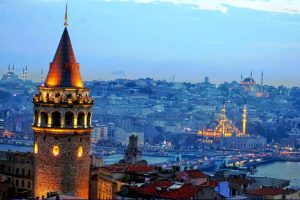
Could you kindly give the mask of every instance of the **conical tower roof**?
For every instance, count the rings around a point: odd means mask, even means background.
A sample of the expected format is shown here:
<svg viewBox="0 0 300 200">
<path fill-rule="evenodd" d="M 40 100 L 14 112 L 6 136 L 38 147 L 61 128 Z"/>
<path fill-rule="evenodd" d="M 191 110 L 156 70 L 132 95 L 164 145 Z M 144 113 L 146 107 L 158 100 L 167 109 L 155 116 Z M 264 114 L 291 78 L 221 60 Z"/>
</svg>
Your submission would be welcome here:
<svg viewBox="0 0 300 200">
<path fill-rule="evenodd" d="M 50 64 L 50 68 L 45 82 L 45 86 L 50 87 L 79 87 L 79 88 L 83 87 L 83 83 L 80 74 L 79 65 L 76 61 L 68 31 L 67 27 L 65 27 L 65 28 L 60 41 L 53 60 Z"/>
</svg>

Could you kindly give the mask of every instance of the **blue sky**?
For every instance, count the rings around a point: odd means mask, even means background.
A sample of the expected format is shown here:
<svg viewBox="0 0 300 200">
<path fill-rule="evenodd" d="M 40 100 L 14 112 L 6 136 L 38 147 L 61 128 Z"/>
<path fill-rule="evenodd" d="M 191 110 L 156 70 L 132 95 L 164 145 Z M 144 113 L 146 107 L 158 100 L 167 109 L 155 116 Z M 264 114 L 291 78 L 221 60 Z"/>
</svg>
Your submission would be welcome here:
<svg viewBox="0 0 300 200">
<path fill-rule="evenodd" d="M 217 83 L 234 80 L 239 80 L 242 72 L 246 78 L 252 68 L 254 77 L 258 81 L 262 68 L 264 71 L 266 84 L 294 86 L 300 86 L 300 1 L 294 0 L 184 0 L 69 0 L 69 31 L 77 60 L 81 65 L 82 76 L 86 80 L 98 79 L 107 80 L 118 78 L 136 78 L 151 77 L 157 79 L 171 80 L 173 75 L 177 81 L 201 82 L 204 76 L 209 76 L 212 82 Z M 65 0 L 0 0 L 0 74 L 5 74 L 8 64 L 15 64 L 17 72 L 21 73 L 22 68 L 27 64 L 30 70 L 30 78 L 38 80 L 41 69 L 46 73 L 52 60 L 63 30 Z"/>
</svg>

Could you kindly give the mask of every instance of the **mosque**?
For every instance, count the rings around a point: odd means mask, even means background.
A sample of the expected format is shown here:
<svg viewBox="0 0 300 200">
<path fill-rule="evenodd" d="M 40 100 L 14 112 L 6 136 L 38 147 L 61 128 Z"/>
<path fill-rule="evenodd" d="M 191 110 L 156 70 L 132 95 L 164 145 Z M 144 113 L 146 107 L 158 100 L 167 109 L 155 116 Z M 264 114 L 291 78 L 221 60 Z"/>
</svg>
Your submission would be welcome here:
<svg viewBox="0 0 300 200">
<path fill-rule="evenodd" d="M 242 137 L 246 136 L 247 132 L 246 130 L 247 128 L 247 108 L 246 103 L 244 103 L 242 111 L 242 129 L 241 131 L 234 125 L 232 120 L 228 119 L 226 115 L 226 106 L 224 102 L 220 113 L 218 117 L 214 122 L 215 126 L 209 126 L 203 129 L 198 131 L 198 135 L 203 136 L 203 137 L 213 139 L 208 141 L 210 141 L 223 138 L 226 137 L 231 137 L 233 136 Z"/>
<path fill-rule="evenodd" d="M 264 75 L 263 70 L 261 73 L 260 84 L 256 84 L 258 83 L 254 80 L 252 71 L 251 70 L 250 76 L 244 79 L 243 78 L 243 74 L 241 74 L 241 76 L 240 85 L 244 94 L 252 96 L 261 97 L 268 97 L 268 93 L 264 90 Z"/>
</svg>

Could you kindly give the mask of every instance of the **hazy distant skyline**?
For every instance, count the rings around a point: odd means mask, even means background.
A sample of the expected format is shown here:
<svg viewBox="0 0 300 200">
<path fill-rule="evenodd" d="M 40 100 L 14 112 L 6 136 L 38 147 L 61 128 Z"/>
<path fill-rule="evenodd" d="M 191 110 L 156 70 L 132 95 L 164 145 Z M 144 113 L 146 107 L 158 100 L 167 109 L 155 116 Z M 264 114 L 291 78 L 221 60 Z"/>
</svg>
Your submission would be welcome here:
<svg viewBox="0 0 300 200">
<path fill-rule="evenodd" d="M 174 75 L 176 81 L 202 82 L 205 75 L 209 76 L 212 82 L 217 83 L 234 80 L 239 81 L 241 72 L 246 78 L 252 69 L 255 81 L 259 82 L 261 70 L 265 72 L 265 84 L 273 85 L 300 86 L 300 0 L 259 0 L 255 1 L 249 0 L 69 0 L 69 31 L 76 57 L 81 67 L 81 74 L 85 80 L 101 79 L 106 80 L 121 78 L 133 79 L 150 77 L 156 79 L 164 79 L 170 81 Z M 29 70 L 29 78 L 38 80 L 41 69 L 47 74 L 49 65 L 52 60 L 63 30 L 65 0 L 0 0 L 0 62 L 0 72 L 1 76 L 6 72 L 9 64 L 14 64 L 19 75 L 27 63 Z"/>
</svg>

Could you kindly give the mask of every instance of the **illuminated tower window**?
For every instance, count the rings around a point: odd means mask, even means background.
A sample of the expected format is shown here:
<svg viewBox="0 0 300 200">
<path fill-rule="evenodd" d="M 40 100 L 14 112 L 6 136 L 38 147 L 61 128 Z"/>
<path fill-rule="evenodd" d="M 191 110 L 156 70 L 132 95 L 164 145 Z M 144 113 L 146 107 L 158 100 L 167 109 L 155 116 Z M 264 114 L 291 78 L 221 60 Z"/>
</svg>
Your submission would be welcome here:
<svg viewBox="0 0 300 200">
<path fill-rule="evenodd" d="M 37 154 L 38 152 L 38 144 L 36 142 L 34 145 L 34 153 Z"/>
<path fill-rule="evenodd" d="M 82 157 L 83 153 L 83 147 L 81 145 L 78 149 L 78 157 Z"/>
<path fill-rule="evenodd" d="M 54 156 L 58 156 L 59 154 L 59 147 L 58 146 L 54 146 L 53 149 L 53 154 Z"/>
</svg>

